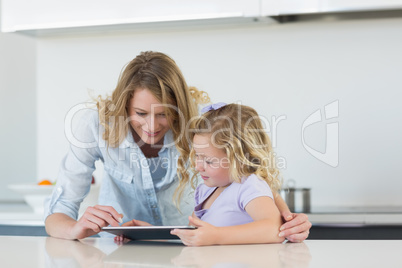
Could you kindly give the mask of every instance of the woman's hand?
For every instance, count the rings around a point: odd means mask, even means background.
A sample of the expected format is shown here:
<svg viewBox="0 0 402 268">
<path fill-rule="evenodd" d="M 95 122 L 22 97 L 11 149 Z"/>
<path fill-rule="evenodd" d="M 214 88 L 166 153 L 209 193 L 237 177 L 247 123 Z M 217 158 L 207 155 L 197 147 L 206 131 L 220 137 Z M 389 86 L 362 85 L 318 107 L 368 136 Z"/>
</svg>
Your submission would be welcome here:
<svg viewBox="0 0 402 268">
<path fill-rule="evenodd" d="M 87 237 L 96 234 L 100 232 L 102 228 L 110 225 L 115 227 L 119 226 L 119 223 L 122 223 L 122 219 L 123 215 L 118 213 L 112 206 L 106 206 L 96 205 L 93 207 L 88 207 L 85 212 L 82 216 L 73 226 L 70 233 L 73 239 L 79 239 Z"/>
<path fill-rule="evenodd" d="M 153 226 L 150 223 L 143 221 L 132 219 L 132 220 L 122 224 L 122 226 Z"/>
<path fill-rule="evenodd" d="M 124 226 L 153 226 L 147 222 L 142 221 L 133 219 L 130 221 L 126 222 L 121 225 Z M 130 241 L 130 239 L 124 237 L 123 235 L 119 235 L 114 237 L 114 241 L 118 244 L 119 244 Z"/>
<path fill-rule="evenodd" d="M 291 242 L 303 242 L 308 237 L 310 229 L 312 225 L 308 219 L 307 215 L 302 213 L 298 214 L 296 213 L 292 213 L 289 211 L 285 211 L 281 213 L 283 218 L 286 222 L 280 228 L 280 232 L 279 236 L 284 237 Z"/>
<path fill-rule="evenodd" d="M 215 240 L 217 232 L 218 232 L 218 228 L 195 217 L 189 216 L 190 225 L 196 226 L 198 228 L 194 230 L 176 229 L 172 230 L 170 234 L 176 235 L 180 238 L 185 245 L 190 246 L 196 246 L 211 245 L 216 244 Z"/>
</svg>

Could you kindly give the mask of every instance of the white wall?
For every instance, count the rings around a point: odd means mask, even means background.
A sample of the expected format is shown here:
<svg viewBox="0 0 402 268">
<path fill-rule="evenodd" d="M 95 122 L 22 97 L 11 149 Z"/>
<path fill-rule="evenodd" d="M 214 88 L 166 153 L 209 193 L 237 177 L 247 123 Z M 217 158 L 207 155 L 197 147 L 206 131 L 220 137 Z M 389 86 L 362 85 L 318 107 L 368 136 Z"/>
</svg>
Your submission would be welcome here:
<svg viewBox="0 0 402 268">
<path fill-rule="evenodd" d="M 22 197 L 8 189 L 7 185 L 36 181 L 36 99 L 36 40 L 28 37 L 15 34 L 4 34 L 0 33 L 0 143 L 0 201 L 7 200 L 22 200 Z"/>
<path fill-rule="evenodd" d="M 67 149 L 67 142 L 63 132 L 64 117 L 70 108 L 89 99 L 87 89 L 93 89 L 95 93 L 109 93 L 113 90 L 122 67 L 141 51 L 148 50 L 162 51 L 174 58 L 183 71 L 188 83 L 208 92 L 214 101 L 234 102 L 238 101 L 256 108 L 266 118 L 286 116 L 277 126 L 277 143 L 275 149 L 279 158 L 286 162 L 286 167 L 282 171 L 285 179 L 294 179 L 297 186 L 312 187 L 312 206 L 341 205 L 402 205 L 401 159 L 402 143 L 399 137 L 402 130 L 401 80 L 402 60 L 402 19 L 369 20 L 293 23 L 281 25 L 265 25 L 204 28 L 162 31 L 123 33 L 84 36 L 47 37 L 38 40 L 38 89 L 37 93 L 38 139 L 37 177 L 56 178 L 59 164 Z M 314 111 L 338 100 L 340 117 L 312 125 L 305 130 L 305 142 L 320 152 L 325 152 L 326 123 L 339 123 L 339 163 L 337 167 L 332 167 L 313 157 L 303 146 L 301 138 L 302 124 Z"/>
</svg>

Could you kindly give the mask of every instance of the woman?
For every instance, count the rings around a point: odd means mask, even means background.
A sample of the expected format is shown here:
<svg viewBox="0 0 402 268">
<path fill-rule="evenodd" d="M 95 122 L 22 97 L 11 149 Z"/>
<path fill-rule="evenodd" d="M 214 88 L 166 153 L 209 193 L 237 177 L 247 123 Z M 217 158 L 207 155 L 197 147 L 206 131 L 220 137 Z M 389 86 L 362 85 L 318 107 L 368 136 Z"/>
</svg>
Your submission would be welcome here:
<svg viewBox="0 0 402 268">
<path fill-rule="evenodd" d="M 143 52 L 128 64 L 120 77 L 112 96 L 105 99 L 99 98 L 96 110 L 87 110 L 73 131 L 75 139 L 83 142 L 80 146 L 70 145 L 69 151 L 62 162 L 55 190 L 47 200 L 45 206 L 45 224 L 47 233 L 51 236 L 69 239 L 78 239 L 97 234 L 105 225 L 118 226 L 121 222 L 136 219 L 155 225 L 181 225 L 187 223 L 187 217 L 193 211 L 193 198 L 191 189 L 186 189 L 181 197 L 176 195 L 177 203 L 172 202 L 175 191 L 179 185 L 179 181 L 186 181 L 189 176 L 188 162 L 190 150 L 189 141 L 185 137 L 184 132 L 188 124 L 197 114 L 197 104 L 206 103 L 209 99 L 206 93 L 188 87 L 180 70 L 174 61 L 166 55 L 158 52 Z M 311 225 L 305 214 L 291 214 L 283 200 L 279 196 L 275 201 L 286 222 L 282 235 L 292 241 L 302 241 L 307 238 Z M 104 173 L 98 205 L 88 208 L 77 222 L 79 205 L 90 189 L 91 178 L 97 159 L 104 163 Z"/>
</svg>

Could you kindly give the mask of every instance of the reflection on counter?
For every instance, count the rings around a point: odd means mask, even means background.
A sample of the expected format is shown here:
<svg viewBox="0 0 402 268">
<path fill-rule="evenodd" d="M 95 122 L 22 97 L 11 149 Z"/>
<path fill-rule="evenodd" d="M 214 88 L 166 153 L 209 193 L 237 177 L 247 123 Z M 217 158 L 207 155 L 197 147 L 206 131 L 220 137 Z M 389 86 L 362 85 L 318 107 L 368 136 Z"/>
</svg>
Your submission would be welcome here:
<svg viewBox="0 0 402 268">
<path fill-rule="evenodd" d="M 399 267 L 402 262 L 400 251 L 402 247 L 402 240 L 308 240 L 303 243 L 295 243 L 248 245 L 187 247 L 179 243 L 150 241 L 139 241 L 118 245 L 110 238 L 88 238 L 77 241 L 66 240 L 48 237 L 34 237 L 0 236 L 1 267 L 25 268 L 48 267 L 62 268 L 93 267 L 197 267 L 306 267 L 312 268 L 322 267 Z"/>
<path fill-rule="evenodd" d="M 172 259 L 172 263 L 177 266 L 186 267 L 302 267 L 308 267 L 311 260 L 311 256 L 308 248 L 305 243 L 287 243 L 283 244 L 259 245 L 240 245 L 224 246 L 202 247 L 189 247 L 183 248 L 180 254 Z M 296 259 L 292 257 L 297 256 Z"/>
<path fill-rule="evenodd" d="M 45 245 L 46 253 L 46 258 L 47 267 L 69 267 L 73 268 L 78 267 L 102 267 L 104 259 L 106 255 L 103 251 L 92 245 L 84 243 L 80 241 L 74 240 L 69 240 L 59 239 L 51 237 L 47 237 Z"/>
<path fill-rule="evenodd" d="M 261 245 L 243 245 L 221 246 L 197 247 L 187 247 L 180 243 L 175 242 L 141 241 L 133 241 L 121 246 L 109 244 L 105 249 L 105 244 L 98 246 L 92 243 L 77 241 L 62 240 L 50 237 L 46 237 L 46 246 L 47 262 L 50 267 L 103 267 L 104 264 L 108 267 L 139 267 L 139 265 L 144 265 L 154 267 L 227 267 L 266 267 L 268 263 L 271 267 L 309 267 L 311 256 L 308 247 L 303 243 L 297 244 L 287 243 L 283 244 Z M 107 252 L 116 249 L 108 255 Z"/>
</svg>

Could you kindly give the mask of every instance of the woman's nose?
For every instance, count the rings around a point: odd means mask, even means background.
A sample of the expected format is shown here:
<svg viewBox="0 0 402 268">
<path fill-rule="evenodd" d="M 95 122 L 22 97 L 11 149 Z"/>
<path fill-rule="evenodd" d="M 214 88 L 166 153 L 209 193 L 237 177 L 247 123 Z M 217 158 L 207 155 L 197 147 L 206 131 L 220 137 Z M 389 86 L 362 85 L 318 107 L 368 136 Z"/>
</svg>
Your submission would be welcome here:
<svg viewBox="0 0 402 268">
<path fill-rule="evenodd" d="M 149 132 L 153 132 L 158 130 L 158 121 L 155 115 L 151 115 L 147 118 L 146 122 L 147 126 Z"/>
</svg>

